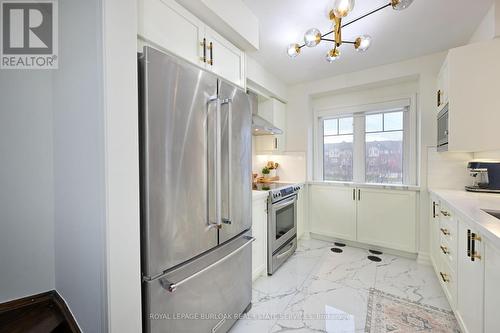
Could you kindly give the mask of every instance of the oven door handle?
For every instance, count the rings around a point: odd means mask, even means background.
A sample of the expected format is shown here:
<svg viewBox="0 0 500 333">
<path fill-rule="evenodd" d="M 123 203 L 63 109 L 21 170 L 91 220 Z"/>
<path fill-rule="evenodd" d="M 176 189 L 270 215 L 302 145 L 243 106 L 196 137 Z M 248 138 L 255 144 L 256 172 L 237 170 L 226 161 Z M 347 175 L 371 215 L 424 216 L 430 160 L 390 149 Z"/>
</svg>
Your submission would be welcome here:
<svg viewBox="0 0 500 333">
<path fill-rule="evenodd" d="M 272 205 L 273 210 L 278 210 L 295 202 L 297 197 L 298 196 L 294 195 L 289 199 L 284 200 L 286 201 L 279 202 L 275 204 Z"/>
<path fill-rule="evenodd" d="M 278 254 L 276 258 L 279 260 L 279 259 L 283 258 L 283 257 L 288 255 L 294 248 L 294 242 L 290 242 L 289 247 L 289 249 L 282 253 Z"/>
</svg>

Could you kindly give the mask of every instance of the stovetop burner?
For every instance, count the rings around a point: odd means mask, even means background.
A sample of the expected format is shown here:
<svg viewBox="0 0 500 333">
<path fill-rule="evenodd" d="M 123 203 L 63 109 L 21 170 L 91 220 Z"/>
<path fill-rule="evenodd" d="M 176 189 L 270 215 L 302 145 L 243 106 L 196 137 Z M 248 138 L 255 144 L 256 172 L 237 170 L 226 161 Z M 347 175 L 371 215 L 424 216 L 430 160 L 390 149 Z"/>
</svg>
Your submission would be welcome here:
<svg viewBox="0 0 500 333">
<path fill-rule="evenodd" d="M 253 186 L 253 190 L 262 191 L 266 191 L 275 190 L 283 188 L 288 187 L 295 185 L 296 184 L 286 183 L 254 183 Z"/>
</svg>

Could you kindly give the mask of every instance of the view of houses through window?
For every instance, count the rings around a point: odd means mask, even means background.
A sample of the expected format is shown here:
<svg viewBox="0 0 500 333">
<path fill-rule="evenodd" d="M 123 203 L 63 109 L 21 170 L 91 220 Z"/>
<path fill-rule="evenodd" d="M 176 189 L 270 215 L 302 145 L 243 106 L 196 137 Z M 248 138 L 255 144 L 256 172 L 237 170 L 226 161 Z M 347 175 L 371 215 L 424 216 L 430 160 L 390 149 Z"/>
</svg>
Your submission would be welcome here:
<svg viewBox="0 0 500 333">
<path fill-rule="evenodd" d="M 364 124 L 364 137 L 356 137 L 354 116 L 323 119 L 323 179 L 329 181 L 354 181 L 355 162 L 364 164 L 364 180 L 356 180 L 371 183 L 379 183 L 400 184 L 404 182 L 403 176 L 404 128 L 404 111 L 391 111 L 362 115 L 362 121 L 355 124 Z M 359 140 L 364 140 L 365 153 L 355 151 L 355 144 Z"/>
<path fill-rule="evenodd" d="M 353 181 L 353 143 L 354 139 L 353 130 L 353 117 L 347 117 L 345 118 L 325 119 L 323 124 L 324 132 L 324 143 L 323 147 L 324 153 L 324 180 L 339 181 Z"/>
<path fill-rule="evenodd" d="M 401 184 L 403 181 L 403 111 L 398 112 L 383 113 L 367 115 L 365 118 L 366 125 L 365 136 L 365 182 L 372 183 L 392 183 Z"/>
</svg>

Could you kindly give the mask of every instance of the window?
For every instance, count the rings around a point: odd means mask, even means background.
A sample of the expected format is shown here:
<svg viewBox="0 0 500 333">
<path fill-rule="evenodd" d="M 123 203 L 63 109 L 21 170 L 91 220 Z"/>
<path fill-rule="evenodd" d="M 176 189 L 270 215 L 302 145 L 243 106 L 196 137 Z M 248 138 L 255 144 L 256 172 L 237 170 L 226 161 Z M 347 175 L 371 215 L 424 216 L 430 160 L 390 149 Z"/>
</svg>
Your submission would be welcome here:
<svg viewBox="0 0 500 333">
<path fill-rule="evenodd" d="M 318 127 L 317 144 L 319 154 L 316 154 L 316 179 L 331 181 L 389 184 L 416 184 L 416 117 L 411 111 L 411 98 L 395 106 L 394 103 L 359 107 L 364 111 L 359 111 L 355 108 L 344 110 L 325 111 L 316 114 Z"/>
<path fill-rule="evenodd" d="M 382 113 L 366 115 L 365 138 L 365 182 L 370 183 L 386 183 L 403 184 L 403 111 L 398 112 Z"/>
<path fill-rule="evenodd" d="M 324 132 L 323 133 L 323 159 L 324 163 L 323 172 L 323 180 L 342 181 L 353 181 L 353 117 L 344 117 L 346 118 L 325 119 L 323 123 Z"/>
</svg>

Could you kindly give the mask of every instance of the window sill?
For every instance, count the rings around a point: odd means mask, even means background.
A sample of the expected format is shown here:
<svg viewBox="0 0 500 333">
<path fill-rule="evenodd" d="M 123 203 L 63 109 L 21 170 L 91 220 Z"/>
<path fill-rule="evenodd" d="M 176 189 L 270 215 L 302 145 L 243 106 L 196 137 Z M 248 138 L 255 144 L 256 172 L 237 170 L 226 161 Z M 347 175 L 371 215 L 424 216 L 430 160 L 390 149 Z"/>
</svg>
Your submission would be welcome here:
<svg viewBox="0 0 500 333">
<path fill-rule="evenodd" d="M 330 181 L 307 181 L 306 183 L 310 185 L 322 185 L 342 187 L 357 188 L 371 188 L 393 190 L 400 190 L 420 192 L 420 186 L 416 185 L 411 185 L 389 184 L 363 183 L 350 182 Z"/>
</svg>

